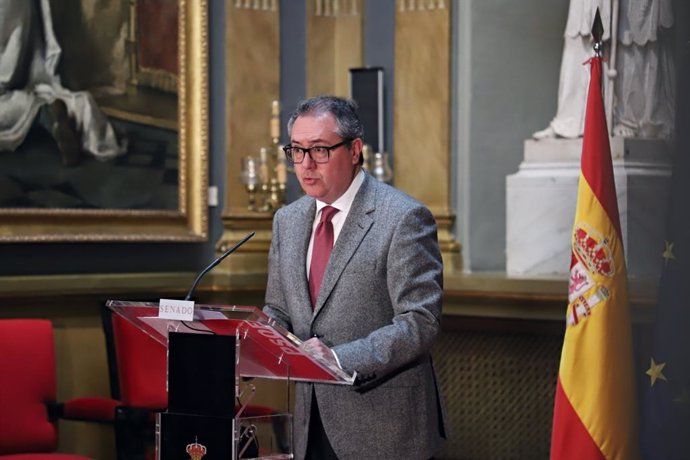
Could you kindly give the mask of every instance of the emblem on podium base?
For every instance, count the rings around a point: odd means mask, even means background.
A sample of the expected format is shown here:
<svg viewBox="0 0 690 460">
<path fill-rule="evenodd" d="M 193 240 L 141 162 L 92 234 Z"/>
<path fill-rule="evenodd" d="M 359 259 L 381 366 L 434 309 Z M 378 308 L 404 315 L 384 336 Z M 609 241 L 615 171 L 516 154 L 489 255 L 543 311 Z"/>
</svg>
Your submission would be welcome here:
<svg viewBox="0 0 690 460">
<path fill-rule="evenodd" d="M 186 446 L 186 453 L 190 456 L 190 460 L 202 460 L 200 459 L 207 454 L 207 448 L 203 445 L 198 443 L 198 439 L 195 438 L 195 442 Z"/>
</svg>

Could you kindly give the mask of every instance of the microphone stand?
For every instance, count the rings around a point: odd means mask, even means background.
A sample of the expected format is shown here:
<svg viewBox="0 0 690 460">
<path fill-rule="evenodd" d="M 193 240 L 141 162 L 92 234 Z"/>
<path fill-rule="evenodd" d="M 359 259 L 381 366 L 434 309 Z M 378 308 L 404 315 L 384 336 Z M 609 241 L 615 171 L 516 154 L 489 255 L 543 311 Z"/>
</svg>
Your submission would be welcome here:
<svg viewBox="0 0 690 460">
<path fill-rule="evenodd" d="M 251 232 L 236 244 L 230 248 L 212 262 L 204 269 L 198 274 L 191 287 L 184 300 L 191 300 L 194 292 L 197 286 L 204 275 L 217 265 L 225 258 L 231 254 L 235 251 L 247 241 L 255 235 L 255 232 Z"/>
</svg>

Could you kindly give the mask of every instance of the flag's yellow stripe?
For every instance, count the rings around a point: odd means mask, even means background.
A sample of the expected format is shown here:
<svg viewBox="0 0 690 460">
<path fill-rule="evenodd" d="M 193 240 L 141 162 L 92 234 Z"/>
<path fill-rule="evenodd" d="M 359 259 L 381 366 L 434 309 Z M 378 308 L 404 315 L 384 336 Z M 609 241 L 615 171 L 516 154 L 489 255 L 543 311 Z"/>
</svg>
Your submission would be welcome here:
<svg viewBox="0 0 690 460">
<path fill-rule="evenodd" d="M 591 315 L 576 325 L 567 328 L 562 352 L 560 376 L 564 391 L 575 410 L 606 458 L 610 460 L 633 460 L 637 458 L 636 439 L 636 412 L 630 402 L 635 400 L 632 348 L 623 243 L 604 209 L 587 182 L 581 174 L 579 184 L 575 224 L 587 223 L 600 234 L 608 238 L 616 271 L 612 277 L 592 274 L 597 286 L 605 286 L 611 295 L 592 310 Z"/>
</svg>

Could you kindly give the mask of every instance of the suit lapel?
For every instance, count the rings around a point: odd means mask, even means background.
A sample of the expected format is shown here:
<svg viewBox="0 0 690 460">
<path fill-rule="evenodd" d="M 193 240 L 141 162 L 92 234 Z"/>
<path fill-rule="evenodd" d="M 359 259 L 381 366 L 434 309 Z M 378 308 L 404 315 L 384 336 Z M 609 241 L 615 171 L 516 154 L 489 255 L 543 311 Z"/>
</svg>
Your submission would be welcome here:
<svg viewBox="0 0 690 460">
<path fill-rule="evenodd" d="M 290 289 L 302 313 L 307 317 L 312 316 L 311 303 L 309 292 L 308 281 L 306 270 L 306 256 L 316 209 L 316 204 L 314 200 L 306 198 L 296 211 L 290 214 L 289 219 L 286 226 L 288 230 L 287 237 L 291 243 L 286 244 L 286 261 L 280 263 L 288 263 L 294 274 L 290 279 Z"/>
<path fill-rule="evenodd" d="M 373 224 L 373 218 L 372 213 L 375 209 L 376 181 L 367 173 L 365 179 L 353 202 L 352 206 L 331 254 L 327 268 L 323 278 L 314 312 L 314 317 L 318 314 L 354 253 Z"/>
</svg>

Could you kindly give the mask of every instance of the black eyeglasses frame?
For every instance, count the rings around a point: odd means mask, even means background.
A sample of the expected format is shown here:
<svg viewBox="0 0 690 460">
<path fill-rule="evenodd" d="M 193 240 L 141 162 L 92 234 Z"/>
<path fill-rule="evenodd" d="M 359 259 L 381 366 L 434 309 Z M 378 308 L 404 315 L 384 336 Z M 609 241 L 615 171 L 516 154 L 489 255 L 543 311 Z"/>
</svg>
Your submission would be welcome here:
<svg viewBox="0 0 690 460">
<path fill-rule="evenodd" d="M 312 161 L 318 164 L 324 164 L 329 162 L 331 153 L 334 150 L 344 145 L 348 144 L 353 140 L 349 139 L 345 139 L 339 143 L 329 146 L 324 146 L 318 145 L 308 148 L 290 145 L 282 147 L 287 159 L 294 164 L 301 164 L 308 154 Z M 315 159 L 311 152 L 315 149 L 325 149 L 327 153 L 326 158 L 322 160 Z M 299 161 L 294 161 L 293 149 L 298 149 L 303 152 L 303 158 Z"/>
</svg>

